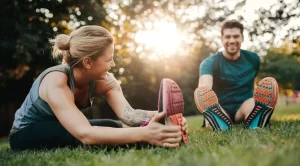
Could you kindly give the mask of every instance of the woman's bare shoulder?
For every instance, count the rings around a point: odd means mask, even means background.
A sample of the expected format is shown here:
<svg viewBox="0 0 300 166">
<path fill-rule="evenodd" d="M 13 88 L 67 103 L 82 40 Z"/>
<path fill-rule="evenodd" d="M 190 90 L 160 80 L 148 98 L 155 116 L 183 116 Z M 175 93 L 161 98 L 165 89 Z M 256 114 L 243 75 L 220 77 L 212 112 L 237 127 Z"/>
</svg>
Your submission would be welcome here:
<svg viewBox="0 0 300 166">
<path fill-rule="evenodd" d="M 57 71 L 53 71 L 44 76 L 44 77 L 41 81 L 39 88 L 39 94 L 42 99 L 45 98 L 46 93 L 48 88 L 49 89 L 50 89 L 62 87 L 66 87 L 68 78 L 66 74 L 62 72 Z"/>
<path fill-rule="evenodd" d="M 96 83 L 96 95 L 105 95 L 108 91 L 112 90 L 121 91 L 121 88 L 119 83 L 112 73 L 108 73 L 106 79 L 101 80 L 97 80 Z"/>
</svg>

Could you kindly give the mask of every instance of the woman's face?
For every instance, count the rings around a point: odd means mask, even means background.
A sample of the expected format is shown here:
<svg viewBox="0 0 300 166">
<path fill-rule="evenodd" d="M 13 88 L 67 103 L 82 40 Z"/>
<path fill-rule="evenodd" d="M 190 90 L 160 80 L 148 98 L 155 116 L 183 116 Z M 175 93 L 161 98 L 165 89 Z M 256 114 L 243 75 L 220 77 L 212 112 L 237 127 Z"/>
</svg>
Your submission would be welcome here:
<svg viewBox="0 0 300 166">
<path fill-rule="evenodd" d="M 91 61 L 91 70 L 95 79 L 95 80 L 106 79 L 108 72 L 112 67 L 115 67 L 115 63 L 113 58 L 114 48 L 113 44 L 111 44 L 111 45 L 107 47 L 102 56 L 101 54 L 95 61 Z"/>
</svg>

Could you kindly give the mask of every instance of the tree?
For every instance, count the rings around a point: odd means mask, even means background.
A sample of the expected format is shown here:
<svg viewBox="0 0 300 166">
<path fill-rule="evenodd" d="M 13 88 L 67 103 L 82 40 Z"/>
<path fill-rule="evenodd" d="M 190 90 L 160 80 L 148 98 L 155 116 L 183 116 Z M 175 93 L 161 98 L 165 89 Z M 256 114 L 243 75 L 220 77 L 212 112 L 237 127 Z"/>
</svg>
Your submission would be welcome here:
<svg viewBox="0 0 300 166">
<path fill-rule="evenodd" d="M 0 43 L 1 51 L 0 61 L 1 82 L 1 88 L 5 89 L 10 86 L 9 81 L 17 80 L 22 85 L 21 80 L 27 73 L 31 79 L 31 83 L 41 71 L 50 66 L 57 64 L 57 62 L 51 58 L 51 49 L 48 43 L 49 38 L 53 38 L 58 33 L 68 33 L 73 29 L 86 24 L 96 24 L 98 25 L 105 24 L 105 10 L 103 9 L 101 1 L 97 2 L 92 0 L 88 1 L 68 0 L 70 1 L 50 1 L 44 0 L 40 1 L 34 0 L 31 1 L 16 0 L 12 1 L 3 1 L 4 14 L 0 19 L 7 24 L 2 24 L 1 29 L 2 34 Z M 22 99 L 24 96 L 20 95 Z"/>
<path fill-rule="evenodd" d="M 213 29 L 220 26 L 221 22 L 234 13 L 236 9 L 242 7 L 246 1 L 239 1 L 231 11 L 223 1 L 212 1 L 208 0 L 188 1 L 168 0 L 158 1 L 135 0 L 127 1 L 112 1 L 106 0 L 105 5 L 108 15 L 107 20 L 113 24 L 112 31 L 116 38 L 116 56 L 122 59 L 114 71 L 118 79 L 122 81 L 123 90 L 128 100 L 134 107 L 146 109 L 157 109 L 158 90 L 161 79 L 166 77 L 175 80 L 183 91 L 185 103 L 185 115 L 197 114 L 198 112 L 195 106 L 193 96 L 194 89 L 197 87 L 199 76 L 199 65 L 202 60 L 217 50 L 217 45 L 214 38 L 208 39 L 207 34 Z M 183 39 L 175 52 L 166 57 L 165 52 L 161 52 L 149 47 L 144 43 L 138 43 L 136 39 L 139 32 L 153 30 L 156 22 L 170 23 L 176 25 L 176 31 L 184 32 Z M 154 54 L 158 58 L 155 60 L 150 60 L 150 56 Z M 157 36 L 157 41 L 161 40 L 161 36 Z"/>
<path fill-rule="evenodd" d="M 45 69 L 59 63 L 51 58 L 51 49 L 48 40 L 57 34 L 62 32 L 67 33 L 73 29 L 83 25 L 90 24 L 102 25 L 109 29 L 109 24 L 105 19 L 106 14 L 103 5 L 102 1 L 97 1 L 91 0 L 87 1 L 83 0 L 70 0 L 66 1 L 58 0 L 30 0 L 26 1 L 22 0 L 2 0 L 0 4 L 1 6 L 1 24 L 0 47 L 1 52 L 0 57 L 0 111 L 5 115 L 1 115 L 1 128 L 0 135 L 7 134 L 14 116 L 13 115 L 23 101 L 36 77 Z"/>
<path fill-rule="evenodd" d="M 223 20 L 244 4 L 245 0 L 240 0 L 234 8 L 230 10 L 224 1 L 199 0 L 191 1 L 168 0 L 158 1 L 135 0 L 115 1 L 105 0 L 101 1 L 89 0 L 70 0 L 66 1 L 60 0 L 30 0 L 26 1 L 20 0 L 1 0 L 2 16 L 0 43 L 1 52 L 0 59 L 0 101 L 1 109 L 6 111 L 10 102 L 13 106 L 9 110 L 14 113 L 26 96 L 34 79 L 46 68 L 59 63 L 51 58 L 51 49 L 47 41 L 58 33 L 68 33 L 78 27 L 91 24 L 103 26 L 111 31 L 116 40 L 115 47 L 115 59 L 117 66 L 112 72 L 120 82 L 126 97 L 134 108 L 156 109 L 159 85 L 162 78 L 168 77 L 176 81 L 183 90 L 187 114 L 194 114 L 198 113 L 193 100 L 193 92 L 198 83 L 199 67 L 200 62 L 210 54 L 216 51 L 217 47 L 213 37 L 209 39 L 207 35 L 214 27 L 218 27 Z M 169 22 L 176 25 L 178 31 L 185 32 L 179 47 L 168 57 L 159 56 L 165 53 L 148 48 L 145 44 L 136 42 L 135 37 L 139 31 L 147 30 L 147 25 L 156 21 Z M 146 58 L 155 53 L 159 58 L 155 61 Z M 9 122 L 1 120 L 4 124 Z"/>
<path fill-rule="evenodd" d="M 265 77 L 269 76 L 274 77 L 283 89 L 299 89 L 300 87 L 300 79 L 299 77 L 300 73 L 300 69 L 299 65 L 300 63 L 300 59 L 292 54 L 290 53 L 295 52 L 293 49 L 289 49 L 289 45 L 293 43 L 289 42 L 285 44 L 278 48 L 272 48 L 267 51 L 267 55 L 262 58 L 261 71 L 261 77 Z M 299 47 L 298 45 L 298 49 L 299 51 Z"/>
<path fill-rule="evenodd" d="M 278 2 L 273 5 L 268 9 L 261 8 L 257 11 L 258 19 L 254 21 L 252 26 L 249 30 L 252 41 L 259 41 L 262 48 L 256 48 L 259 49 L 267 49 L 271 46 L 275 46 L 279 47 L 283 42 L 287 40 L 292 41 L 295 45 L 299 44 L 300 30 L 300 25 L 299 21 L 300 15 L 299 9 L 300 1 L 295 0 L 289 3 L 283 0 L 278 0 Z M 300 56 L 299 49 L 298 51 L 291 53 L 298 57 Z"/>
<path fill-rule="evenodd" d="M 261 48 L 255 48 L 258 50 L 266 50 L 266 56 L 262 57 L 261 73 L 262 77 L 267 76 L 271 76 L 275 77 L 282 88 L 295 88 L 300 85 L 299 74 L 300 76 L 299 69 L 300 60 L 299 62 L 300 52 L 300 43 L 299 36 L 300 26 L 299 22 L 300 14 L 299 9 L 300 1 L 293 1 L 289 3 L 282 0 L 278 0 L 278 2 L 271 6 L 270 9 L 264 9 L 262 8 L 256 12 L 260 18 L 253 22 L 253 26 L 249 28 L 250 34 L 252 41 L 259 41 Z"/>
</svg>

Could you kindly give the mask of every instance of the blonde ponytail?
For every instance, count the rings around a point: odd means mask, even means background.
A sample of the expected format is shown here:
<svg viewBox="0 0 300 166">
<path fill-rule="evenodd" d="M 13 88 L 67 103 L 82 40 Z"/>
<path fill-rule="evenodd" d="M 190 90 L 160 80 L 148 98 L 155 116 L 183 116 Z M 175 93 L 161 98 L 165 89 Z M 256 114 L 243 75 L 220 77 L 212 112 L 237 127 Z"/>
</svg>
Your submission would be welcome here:
<svg viewBox="0 0 300 166">
<path fill-rule="evenodd" d="M 91 56 L 92 60 L 96 58 L 102 54 L 108 46 L 114 43 L 114 40 L 111 34 L 105 29 L 99 26 L 84 26 L 80 28 L 73 31 L 69 36 L 64 34 L 57 35 L 55 38 L 50 40 L 51 45 L 53 50 L 52 53 L 52 57 L 55 58 L 63 55 L 63 60 L 70 65 L 76 64 L 82 59 L 86 56 Z"/>
</svg>

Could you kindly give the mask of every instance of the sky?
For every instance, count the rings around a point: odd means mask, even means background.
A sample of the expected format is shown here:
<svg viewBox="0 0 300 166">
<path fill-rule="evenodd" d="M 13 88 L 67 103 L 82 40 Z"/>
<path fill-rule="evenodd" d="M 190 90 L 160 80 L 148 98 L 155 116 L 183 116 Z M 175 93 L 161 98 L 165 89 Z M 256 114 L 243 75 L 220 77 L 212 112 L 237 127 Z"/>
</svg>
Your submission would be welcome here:
<svg viewBox="0 0 300 166">
<path fill-rule="evenodd" d="M 277 1 L 279 0 L 248 0 L 247 2 L 246 0 L 246 5 L 240 10 L 236 12 L 236 15 L 240 15 L 243 16 L 244 20 L 247 20 L 246 24 L 249 25 L 251 25 L 255 19 L 259 18 L 258 17 L 255 13 L 255 11 L 261 8 L 268 9 L 273 5 L 279 2 Z M 278 33 L 280 35 L 275 39 L 275 43 L 278 46 L 282 44 L 282 40 L 278 40 L 287 33 L 287 29 L 290 27 L 296 26 L 300 26 L 300 18 L 296 19 L 298 20 L 291 21 L 289 25 L 284 29 L 280 30 L 282 31 Z M 258 43 L 251 43 L 247 32 L 245 32 L 244 37 L 245 35 L 245 38 L 242 48 L 246 49 L 253 45 L 256 46 L 260 45 L 262 43 L 256 42 Z M 265 41 L 270 40 L 270 36 L 266 35 L 262 37 L 262 40 Z M 234 5 L 235 1 L 236 0 L 226 0 L 229 2 L 228 5 Z M 287 3 L 291 3 L 294 1 L 298 1 L 296 0 L 285 0 L 283 1 Z"/>
<path fill-rule="evenodd" d="M 158 54 L 165 56 L 169 56 L 175 53 L 179 53 L 182 40 L 187 40 L 187 33 L 183 32 L 187 30 L 179 31 L 175 24 L 176 23 L 165 22 L 157 20 L 147 20 L 151 25 L 149 29 L 145 29 L 141 28 L 135 35 L 135 41 L 144 47 L 139 46 L 136 50 L 136 52 L 144 53 L 144 49 L 148 49 L 153 50 L 153 55 L 145 55 L 150 58 L 157 59 Z M 227 19 L 234 19 L 238 17 L 238 16 L 242 16 L 245 21 L 243 22 L 244 26 L 248 26 L 252 25 L 253 21 L 257 19 L 256 10 L 262 8 L 266 9 L 270 9 L 270 6 L 278 4 L 278 0 L 247 0 L 245 6 L 235 12 L 236 13 Z M 208 40 L 215 41 L 216 43 L 211 43 L 211 46 L 222 50 L 222 47 L 220 39 L 220 28 L 217 24 L 217 26 L 211 29 L 206 29 L 203 33 Z M 244 41 L 241 48 L 246 49 L 253 47 L 259 48 L 265 41 L 269 41 L 271 39 L 271 35 L 265 34 L 261 36 L 259 41 L 257 40 L 253 42 L 250 41 L 247 30 L 244 30 Z M 189 8 L 189 14 L 187 17 L 190 19 L 203 17 L 206 13 L 205 12 L 205 8 L 200 4 L 196 5 Z M 238 0 L 211 0 L 219 4 L 223 3 L 230 8 L 233 9 Z M 278 46 L 282 44 L 282 40 L 278 40 L 288 32 L 286 27 L 277 32 L 278 34 L 276 39 L 275 37 L 275 42 Z M 300 18 L 291 22 L 289 26 L 300 26 Z M 111 9 L 118 10 L 118 5 L 111 4 Z M 290 3 L 298 0 L 283 0 L 287 3 Z M 115 13 L 110 11 L 110 18 Z M 114 19 L 118 20 L 118 16 L 116 14 Z M 222 15 L 222 11 L 218 14 Z M 124 1 L 129 2 L 128 0 L 124 0 Z M 179 10 L 174 12 L 180 12 Z M 185 51 L 188 48 L 184 48 Z M 188 34 L 191 35 L 196 35 L 194 34 Z M 161 40 L 156 40 L 159 38 Z"/>
</svg>

